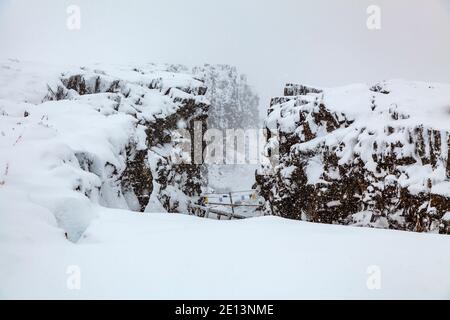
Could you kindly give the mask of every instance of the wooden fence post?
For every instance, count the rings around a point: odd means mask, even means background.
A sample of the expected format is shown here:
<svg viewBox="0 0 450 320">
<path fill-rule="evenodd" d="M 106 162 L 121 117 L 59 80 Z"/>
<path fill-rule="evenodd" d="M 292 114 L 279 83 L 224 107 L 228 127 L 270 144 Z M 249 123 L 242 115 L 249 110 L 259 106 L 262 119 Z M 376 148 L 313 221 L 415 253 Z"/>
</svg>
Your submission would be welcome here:
<svg viewBox="0 0 450 320">
<path fill-rule="evenodd" d="M 229 217 L 229 220 L 231 220 L 233 215 L 234 215 L 235 211 L 234 210 L 234 206 L 233 201 L 232 194 L 233 193 L 229 192 L 230 201 L 232 213 Z"/>
</svg>

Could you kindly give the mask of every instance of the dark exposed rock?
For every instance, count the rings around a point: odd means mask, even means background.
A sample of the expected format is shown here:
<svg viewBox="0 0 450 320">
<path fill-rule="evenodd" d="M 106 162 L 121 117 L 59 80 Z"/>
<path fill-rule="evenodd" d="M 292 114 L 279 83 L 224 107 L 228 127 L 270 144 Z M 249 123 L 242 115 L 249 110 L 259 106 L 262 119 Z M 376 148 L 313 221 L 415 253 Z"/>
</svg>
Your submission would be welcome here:
<svg viewBox="0 0 450 320">
<path fill-rule="evenodd" d="M 80 94 L 81 95 L 93 93 L 95 93 L 95 89 L 93 90 L 90 88 L 86 86 L 85 78 L 81 75 L 74 75 L 66 79 L 62 79 L 62 82 L 66 88 L 70 90 L 74 90 Z M 97 88 L 97 86 L 94 87 Z"/>
<path fill-rule="evenodd" d="M 294 84 L 286 84 L 284 91 L 284 95 L 287 96 L 295 96 L 306 95 L 310 93 L 320 93 L 323 91 L 322 90 L 310 87 L 304 85 Z"/>
<path fill-rule="evenodd" d="M 43 100 L 46 101 L 54 101 L 63 100 L 67 98 L 67 90 L 62 86 L 57 86 L 56 90 L 54 91 L 51 87 L 47 85 L 48 92 L 46 96 L 45 96 Z"/>
<path fill-rule="evenodd" d="M 189 132 L 191 144 L 190 153 L 190 158 L 193 163 L 181 163 L 173 162 L 170 157 L 163 157 L 158 160 L 156 181 L 160 186 L 160 193 L 158 197 L 165 208 L 170 212 L 178 212 L 182 209 L 186 209 L 185 206 L 180 207 L 179 200 L 171 199 L 171 193 L 164 191 L 170 187 L 175 187 L 180 190 L 186 195 L 190 197 L 200 194 L 205 183 L 206 177 L 203 164 L 203 151 L 205 147 L 202 137 L 196 140 L 194 130 L 199 124 L 198 132 L 203 133 L 207 130 L 207 112 L 209 106 L 205 103 L 201 103 L 197 102 L 193 99 L 181 100 L 182 105 L 176 114 L 163 118 L 158 118 L 153 122 L 146 124 L 147 130 L 147 142 L 150 147 L 166 144 L 175 149 L 175 144 L 172 140 L 173 134 L 173 130 L 177 130 L 177 124 L 181 119 L 187 124 L 185 129 Z M 196 154 L 194 150 L 201 150 L 200 155 Z M 199 140 L 200 146 L 194 143 Z M 199 155 L 201 159 L 196 159 Z"/>
<path fill-rule="evenodd" d="M 447 178 L 450 179 L 450 138 L 448 142 L 448 146 L 447 150 L 448 148 L 447 163 L 446 168 Z"/>
<path fill-rule="evenodd" d="M 385 88 L 385 83 L 378 83 L 370 88 L 371 91 L 380 93 L 384 94 L 388 94 L 391 92 Z"/>
<path fill-rule="evenodd" d="M 148 165 L 148 154 L 147 150 L 137 150 L 133 147 L 127 147 L 127 165 L 120 178 L 122 188 L 122 192 L 125 193 L 132 192 L 136 197 L 139 203 L 140 211 L 143 212 L 148 204 L 150 196 L 153 190 L 153 177 L 150 169 Z"/>
</svg>

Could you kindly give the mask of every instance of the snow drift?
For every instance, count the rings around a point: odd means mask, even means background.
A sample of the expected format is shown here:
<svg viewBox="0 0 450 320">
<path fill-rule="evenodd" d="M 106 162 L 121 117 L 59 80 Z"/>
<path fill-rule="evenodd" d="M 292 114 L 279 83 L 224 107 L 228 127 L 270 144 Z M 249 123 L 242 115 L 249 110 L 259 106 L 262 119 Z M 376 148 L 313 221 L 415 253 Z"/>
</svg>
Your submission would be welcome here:
<svg viewBox="0 0 450 320">
<path fill-rule="evenodd" d="M 431 234 L 423 234 L 316 224 L 273 217 L 263 217 L 243 220 L 221 221 L 184 215 L 157 214 L 143 214 L 99 207 L 99 218 L 95 219 L 77 244 L 65 241 L 17 243 L 0 241 L 0 298 L 15 299 L 393 299 L 450 299 L 450 255 L 446 254 L 450 245 L 450 237 Z M 80 288 L 70 290 L 67 285 L 72 265 L 80 270 Z M 379 274 L 379 282 L 371 282 Z"/>
</svg>

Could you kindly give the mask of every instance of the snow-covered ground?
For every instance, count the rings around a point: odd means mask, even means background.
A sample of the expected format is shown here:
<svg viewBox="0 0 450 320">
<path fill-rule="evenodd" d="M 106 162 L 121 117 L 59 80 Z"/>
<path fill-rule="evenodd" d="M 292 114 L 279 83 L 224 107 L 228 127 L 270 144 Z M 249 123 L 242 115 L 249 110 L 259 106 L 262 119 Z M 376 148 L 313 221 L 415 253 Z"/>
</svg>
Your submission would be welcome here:
<svg viewBox="0 0 450 320">
<path fill-rule="evenodd" d="M 99 216 L 90 226 L 78 244 L 67 242 L 54 226 L 46 237 L 0 242 L 0 298 L 124 298 L 226 299 L 364 298 L 450 298 L 450 256 L 448 252 L 450 237 L 435 235 L 315 224 L 270 217 L 263 217 L 237 221 L 218 221 L 182 215 L 162 214 L 141 214 L 111 209 L 97 208 Z M 67 285 L 74 270 L 80 270 L 80 289 L 69 290 Z M 379 273 L 381 282 L 372 282 Z"/>
</svg>

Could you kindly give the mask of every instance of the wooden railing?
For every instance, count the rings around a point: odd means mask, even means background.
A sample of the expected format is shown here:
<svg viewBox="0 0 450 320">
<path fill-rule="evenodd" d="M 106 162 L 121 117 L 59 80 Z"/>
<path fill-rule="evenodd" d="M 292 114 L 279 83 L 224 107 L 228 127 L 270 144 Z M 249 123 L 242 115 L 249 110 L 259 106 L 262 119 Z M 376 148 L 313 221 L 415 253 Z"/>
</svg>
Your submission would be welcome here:
<svg viewBox="0 0 450 320">
<path fill-rule="evenodd" d="M 200 198 L 200 203 L 196 203 L 190 202 L 189 206 L 190 208 L 190 214 L 194 214 L 198 216 L 209 218 L 210 217 L 210 213 L 215 214 L 219 220 L 224 217 L 229 220 L 234 219 L 244 219 L 249 217 L 235 212 L 235 208 L 240 207 L 253 207 L 257 210 L 261 208 L 261 204 L 254 204 L 238 203 L 234 202 L 233 198 L 233 194 L 250 193 L 256 197 L 256 190 L 247 190 L 245 191 L 238 191 L 226 193 L 213 193 L 203 194 Z M 221 201 L 225 198 L 229 199 L 229 203 L 223 202 L 213 202 L 209 201 L 209 198 L 219 197 Z M 231 211 L 220 210 L 217 206 L 230 207 Z M 249 198 L 253 199 L 253 197 L 249 197 Z"/>
<path fill-rule="evenodd" d="M 209 218 L 209 214 L 212 213 L 218 216 L 219 217 L 225 217 L 229 220 L 233 219 L 244 219 L 248 217 L 231 212 L 222 211 L 218 209 L 191 203 L 189 205 L 191 209 L 198 209 L 196 210 L 192 210 L 192 212 L 200 211 L 204 213 L 203 214 L 202 217 Z"/>
</svg>

